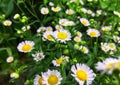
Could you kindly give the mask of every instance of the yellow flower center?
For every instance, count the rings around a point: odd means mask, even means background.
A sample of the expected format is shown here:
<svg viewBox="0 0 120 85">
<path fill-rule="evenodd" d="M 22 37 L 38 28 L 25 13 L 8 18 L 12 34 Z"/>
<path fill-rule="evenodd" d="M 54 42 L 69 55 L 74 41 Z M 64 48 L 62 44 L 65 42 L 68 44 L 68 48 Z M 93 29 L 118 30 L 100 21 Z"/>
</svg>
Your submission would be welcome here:
<svg viewBox="0 0 120 85">
<path fill-rule="evenodd" d="M 43 82 L 43 78 L 42 77 L 38 79 L 40 80 L 38 81 L 40 85 L 44 85 L 41 83 Z"/>
<path fill-rule="evenodd" d="M 80 41 L 80 38 L 79 37 L 75 37 L 75 41 L 78 42 Z"/>
<path fill-rule="evenodd" d="M 49 31 L 53 31 L 52 30 L 50 27 L 46 29 Z"/>
<path fill-rule="evenodd" d="M 108 69 L 112 69 L 114 65 L 114 63 L 108 63 L 106 67 Z"/>
<path fill-rule="evenodd" d="M 110 49 L 111 48 L 115 48 L 114 44 L 109 44 Z"/>
<path fill-rule="evenodd" d="M 83 81 L 87 80 L 87 75 L 86 71 L 82 70 L 78 70 L 76 73 L 76 75 L 78 79 Z"/>
<path fill-rule="evenodd" d="M 83 25 L 87 25 L 88 24 L 86 20 L 84 20 L 81 22 Z"/>
<path fill-rule="evenodd" d="M 109 31 L 109 28 L 105 27 L 107 28 L 104 28 L 104 31 Z"/>
<path fill-rule="evenodd" d="M 117 69 L 120 69 L 120 61 L 118 62 L 117 63 Z"/>
<path fill-rule="evenodd" d="M 68 14 L 70 14 L 70 15 L 74 13 L 70 10 L 68 10 Z"/>
<path fill-rule="evenodd" d="M 58 82 L 58 77 L 55 75 L 51 75 L 50 77 L 49 75 L 48 82 L 49 84 L 52 85 L 56 85 Z"/>
<path fill-rule="evenodd" d="M 33 47 L 29 44 L 25 44 L 22 48 L 23 51 L 30 51 L 32 48 Z"/>
<path fill-rule="evenodd" d="M 57 7 L 53 9 L 55 10 L 53 11 L 59 11 L 59 8 Z"/>
<path fill-rule="evenodd" d="M 47 39 L 51 41 L 54 41 L 53 37 L 49 34 L 48 36 L 47 34 Z"/>
<path fill-rule="evenodd" d="M 10 26 L 11 22 L 9 21 L 7 21 L 5 22 L 6 26 Z"/>
<path fill-rule="evenodd" d="M 94 32 L 90 32 L 90 36 L 92 37 L 96 37 L 97 35 L 97 33 L 93 31 Z"/>
<path fill-rule="evenodd" d="M 57 34 L 57 38 L 63 40 L 65 40 L 68 36 L 68 34 L 64 32 L 60 32 Z"/>
<path fill-rule="evenodd" d="M 63 59 L 61 58 L 57 59 L 56 62 L 57 64 L 61 64 Z"/>
<path fill-rule="evenodd" d="M 47 10 L 43 10 L 43 13 L 46 14 L 48 13 Z"/>
</svg>

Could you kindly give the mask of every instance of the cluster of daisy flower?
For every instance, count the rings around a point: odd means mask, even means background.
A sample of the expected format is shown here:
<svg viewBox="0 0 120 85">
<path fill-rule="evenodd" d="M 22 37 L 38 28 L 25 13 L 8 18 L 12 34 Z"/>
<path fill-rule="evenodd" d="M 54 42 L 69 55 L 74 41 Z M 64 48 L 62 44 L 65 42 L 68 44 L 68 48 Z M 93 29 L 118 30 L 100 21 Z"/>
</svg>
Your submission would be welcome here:
<svg viewBox="0 0 120 85">
<path fill-rule="evenodd" d="M 87 65 L 78 63 L 77 64 L 72 66 L 71 68 L 72 74 L 71 74 L 79 84 L 80 85 L 84 85 L 86 81 L 86 84 L 88 85 L 92 84 L 93 79 L 94 81 L 95 75 L 93 71 L 93 70 L 90 69 Z M 33 85 L 60 85 L 63 78 L 62 79 L 61 73 L 57 70 L 49 70 L 46 72 L 42 72 L 40 77 L 40 75 L 37 75 L 35 76 Z"/>
<path fill-rule="evenodd" d="M 35 12 L 36 10 L 27 9 L 27 5 L 26 4 L 26 9 L 31 14 L 27 16 L 28 15 L 23 13 L 19 14 L 17 13 L 11 18 L 14 20 L 7 19 L 7 17 L 3 17 L 5 18 L 2 20 L 2 25 L 6 28 L 14 29 L 13 34 L 15 31 L 15 36 L 19 37 L 20 42 L 17 42 L 17 47 L 16 47 L 19 53 L 18 54 L 23 56 L 25 53 L 25 58 L 26 56 L 30 56 L 32 57 L 27 57 L 28 61 L 28 62 L 33 60 L 32 65 L 30 65 L 38 69 L 30 75 L 34 76 L 28 79 L 33 79 L 32 84 L 35 85 L 63 85 L 63 84 L 67 85 L 67 83 L 63 83 L 69 79 L 73 79 L 69 82 L 71 83 L 71 82 L 76 85 L 76 81 L 79 85 L 92 85 L 95 78 L 98 78 L 96 75 L 101 73 L 113 74 L 115 70 L 120 71 L 120 57 L 116 57 L 116 55 L 120 55 L 120 46 L 119 48 L 120 38 L 119 34 L 120 30 L 120 24 L 119 20 L 120 16 L 120 12 L 118 10 L 114 11 L 109 9 L 109 8 L 105 10 L 106 6 L 105 4 L 102 8 L 101 4 L 102 0 L 68 0 L 62 0 L 56 1 L 58 0 L 52 0 L 51 2 L 48 0 L 44 0 L 44 4 L 40 4 L 38 12 Z M 12 56 L 12 51 L 10 54 L 8 49 L 9 58 L 8 56 L 5 61 L 9 64 L 16 63 L 16 57 Z M 10 72 L 10 76 L 11 78 L 16 79 L 20 77 L 19 70 L 14 71 Z M 98 9 L 89 6 L 94 6 L 95 3 L 95 5 L 99 5 Z M 117 58 L 108 58 L 109 54 L 110 55 Z M 14 38 L 10 38 L 12 39 L 8 39 L 8 42 L 13 39 L 14 41 Z M 5 40 L 0 39 L 0 43 Z M 100 62 L 99 60 L 101 59 L 106 59 Z M 111 16 L 110 18 L 111 14 L 115 15 L 112 18 Z M 11 27 L 15 25 L 19 25 L 14 28 L 15 27 Z M 104 56 L 105 54 L 105 57 L 96 57 L 99 56 Z M 39 17 L 36 13 L 40 13 Z M 114 17 L 118 17 L 114 20 Z M 28 64 L 28 70 L 29 68 L 29 62 Z M 10 37 L 9 34 L 7 38 Z M 64 76 L 69 76 L 68 78 Z M 99 80 L 97 79 L 96 80 L 95 82 Z M 61 4 L 65 4 L 65 6 L 63 5 Z M 104 3 L 105 0 L 103 0 Z M 111 20 L 110 22 L 108 21 Z M 1 36 L 1 31 L 0 34 Z M 25 63 L 26 65 L 26 60 Z M 94 63 L 97 62 L 96 64 Z M 97 70 L 98 72 L 95 71 Z M 28 85 L 30 84 L 25 84 Z"/>
<path fill-rule="evenodd" d="M 115 51 L 116 53 L 117 49 L 115 43 L 103 43 L 102 41 L 101 45 L 101 49 L 106 53 L 108 52 L 110 54 L 114 54 Z"/>
<path fill-rule="evenodd" d="M 104 61 L 100 62 L 97 63 L 96 68 L 97 70 L 102 72 L 103 73 L 112 74 L 114 70 L 120 70 L 120 58 L 116 59 L 117 58 L 106 58 Z"/>
</svg>

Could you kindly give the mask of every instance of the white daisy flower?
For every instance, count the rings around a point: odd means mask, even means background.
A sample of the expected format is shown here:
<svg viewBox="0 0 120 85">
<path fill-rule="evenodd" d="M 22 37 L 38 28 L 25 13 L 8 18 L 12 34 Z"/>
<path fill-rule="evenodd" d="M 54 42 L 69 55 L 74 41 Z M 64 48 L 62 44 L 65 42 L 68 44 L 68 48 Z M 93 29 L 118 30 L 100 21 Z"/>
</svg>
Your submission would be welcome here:
<svg viewBox="0 0 120 85">
<path fill-rule="evenodd" d="M 43 85 L 43 84 L 42 81 L 43 83 L 43 78 L 41 76 L 37 75 L 36 75 L 34 79 L 33 85 Z"/>
<path fill-rule="evenodd" d="M 90 22 L 85 18 L 80 18 L 80 22 L 85 26 L 89 26 L 90 24 Z"/>
<path fill-rule="evenodd" d="M 26 31 L 30 29 L 31 28 L 28 24 L 28 26 L 23 26 L 21 29 L 24 31 Z"/>
<path fill-rule="evenodd" d="M 43 33 L 44 40 L 45 39 L 46 39 L 50 41 L 54 41 L 54 36 L 53 38 L 54 34 L 53 36 L 54 33 L 51 31 L 47 31 Z"/>
<path fill-rule="evenodd" d="M 60 66 L 62 64 L 63 60 L 63 58 L 61 57 L 59 58 L 52 61 L 52 62 L 54 66 Z"/>
<path fill-rule="evenodd" d="M 16 72 L 14 72 L 10 74 L 11 79 L 12 78 L 16 78 L 15 79 L 19 78 L 19 74 Z"/>
<path fill-rule="evenodd" d="M 71 15 L 75 13 L 74 10 L 71 9 L 67 9 L 65 12 L 66 14 Z"/>
<path fill-rule="evenodd" d="M 54 6 L 54 3 L 53 2 L 49 2 L 49 6 Z"/>
<path fill-rule="evenodd" d="M 17 47 L 18 51 L 26 53 L 28 52 L 32 52 L 31 51 L 34 47 L 35 43 L 33 41 L 29 41 L 28 40 L 24 41 L 20 43 L 19 43 Z"/>
<path fill-rule="evenodd" d="M 48 71 L 42 74 L 42 76 L 44 80 L 43 79 L 43 84 L 48 85 L 60 85 L 61 83 L 62 78 L 60 72 L 56 70 L 48 70 Z"/>
<path fill-rule="evenodd" d="M 60 19 L 59 22 L 59 24 L 63 26 L 67 26 L 68 24 L 68 20 L 66 19 Z"/>
<path fill-rule="evenodd" d="M 120 12 L 114 11 L 113 12 L 116 16 L 120 17 Z"/>
<path fill-rule="evenodd" d="M 117 62 L 115 64 L 115 69 L 116 69 L 120 70 L 120 56 L 117 60 Z"/>
<path fill-rule="evenodd" d="M 40 27 L 37 29 L 37 33 L 41 33 L 39 32 L 43 31 L 41 32 L 45 31 L 46 27 L 42 27 L 44 26 Z"/>
<path fill-rule="evenodd" d="M 96 68 L 97 70 L 102 72 L 103 73 L 107 72 L 108 74 L 112 74 L 112 73 L 115 68 L 115 64 L 117 61 L 117 59 L 112 58 L 108 58 L 106 59 L 102 62 L 98 62 Z"/>
<path fill-rule="evenodd" d="M 67 24 L 67 26 L 74 26 L 76 24 L 72 21 L 68 21 Z"/>
<path fill-rule="evenodd" d="M 49 9 L 45 7 L 44 7 L 42 8 L 41 9 L 41 14 L 45 15 L 49 13 Z"/>
<path fill-rule="evenodd" d="M 45 58 L 45 54 L 44 56 L 43 52 L 38 52 L 40 51 L 36 52 L 35 54 L 32 54 L 33 59 L 37 62 L 40 61 Z"/>
<path fill-rule="evenodd" d="M 12 21 L 8 20 L 5 20 L 3 23 L 4 26 L 11 26 L 12 25 Z"/>
<path fill-rule="evenodd" d="M 117 50 L 116 47 L 115 43 L 108 43 L 108 46 L 110 50 L 116 51 Z"/>
<path fill-rule="evenodd" d="M 98 30 L 94 29 L 89 29 L 88 28 L 87 33 L 90 37 L 99 37 L 100 36 L 100 32 Z"/>
<path fill-rule="evenodd" d="M 47 26 L 49 27 L 46 27 L 46 31 L 53 31 L 53 28 L 51 26 Z"/>
<path fill-rule="evenodd" d="M 75 36 L 74 39 L 75 42 L 80 42 L 81 41 L 81 37 L 77 36 Z"/>
<path fill-rule="evenodd" d="M 51 10 L 55 12 L 59 12 L 61 9 L 61 8 L 57 6 L 58 7 L 52 7 Z"/>
<path fill-rule="evenodd" d="M 13 62 L 14 58 L 15 57 L 9 56 L 6 60 L 7 63 L 9 63 Z"/>
<path fill-rule="evenodd" d="M 84 46 L 80 46 L 80 48 L 79 48 L 83 53 L 87 54 L 89 52 L 88 48 Z"/>
<path fill-rule="evenodd" d="M 117 30 L 120 31 L 120 27 L 117 27 Z"/>
<path fill-rule="evenodd" d="M 77 64 L 72 66 L 71 68 L 71 72 L 72 70 L 73 74 L 71 74 L 79 84 L 80 85 L 84 85 L 84 84 L 86 80 L 86 85 L 88 85 L 92 84 L 93 79 L 94 81 L 95 76 L 93 75 L 95 75 L 93 71 L 94 70 L 92 70 L 87 66 L 85 64 L 81 64 L 77 63 Z"/>
<path fill-rule="evenodd" d="M 55 28 L 58 30 L 62 30 L 64 28 L 60 25 L 56 25 Z"/>
<path fill-rule="evenodd" d="M 87 14 L 90 14 L 90 16 L 93 12 L 91 10 L 87 10 Z"/>
<path fill-rule="evenodd" d="M 108 43 L 105 43 L 101 42 L 101 48 L 104 52 L 108 52 L 109 50 L 109 48 Z"/>
<path fill-rule="evenodd" d="M 102 10 L 98 10 L 95 12 L 99 15 L 103 14 L 102 13 Z"/>
<path fill-rule="evenodd" d="M 78 31 L 77 32 L 77 36 L 82 37 L 82 33 Z"/>
<path fill-rule="evenodd" d="M 63 43 L 67 43 L 65 42 L 71 40 L 71 33 L 69 31 L 65 30 L 62 30 L 58 31 L 58 30 L 54 32 L 54 37 L 59 41 Z"/>
<path fill-rule="evenodd" d="M 120 37 L 118 36 L 113 36 L 113 40 L 118 43 L 120 43 Z"/>
<path fill-rule="evenodd" d="M 81 8 L 81 10 L 83 13 L 87 13 L 87 9 L 85 8 Z"/>
<path fill-rule="evenodd" d="M 103 26 L 102 29 L 103 31 L 107 32 L 111 30 L 112 30 L 111 26 Z"/>
</svg>

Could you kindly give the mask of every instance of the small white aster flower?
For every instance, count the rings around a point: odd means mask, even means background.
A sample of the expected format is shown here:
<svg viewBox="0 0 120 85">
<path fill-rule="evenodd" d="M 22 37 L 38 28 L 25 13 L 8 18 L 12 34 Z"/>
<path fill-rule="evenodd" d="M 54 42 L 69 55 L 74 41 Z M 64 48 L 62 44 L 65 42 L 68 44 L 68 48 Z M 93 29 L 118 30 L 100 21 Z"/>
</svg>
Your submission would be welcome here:
<svg viewBox="0 0 120 85">
<path fill-rule="evenodd" d="M 45 58 L 45 54 L 44 56 L 43 52 L 38 52 L 40 51 L 36 52 L 35 54 L 32 54 L 33 59 L 37 62 L 40 61 Z"/>
<path fill-rule="evenodd" d="M 118 43 L 120 43 L 120 37 L 118 36 L 113 36 L 113 40 Z"/>
<path fill-rule="evenodd" d="M 116 16 L 120 17 L 120 12 L 114 11 L 113 12 Z"/>
<path fill-rule="evenodd" d="M 120 27 L 117 27 L 117 30 L 120 31 Z"/>
<path fill-rule="evenodd" d="M 36 75 L 34 79 L 33 85 L 43 85 L 43 84 L 42 81 L 43 83 L 43 78 L 41 76 L 37 75 Z"/>
<path fill-rule="evenodd" d="M 31 28 L 28 24 L 28 26 L 23 26 L 21 29 L 24 31 L 26 31 L 30 29 Z"/>
<path fill-rule="evenodd" d="M 54 6 L 54 3 L 53 2 L 49 2 L 49 6 Z"/>
<path fill-rule="evenodd" d="M 90 69 L 87 65 L 78 63 L 77 64 L 72 66 L 71 68 L 71 72 L 72 70 L 73 74 L 71 74 L 79 84 L 80 85 L 84 85 L 84 84 L 86 80 L 86 85 L 88 85 L 92 84 L 93 79 L 94 81 L 95 75 L 92 69 Z"/>
<path fill-rule="evenodd" d="M 89 29 L 88 28 L 87 33 L 90 37 L 99 37 L 100 36 L 100 32 L 98 30 L 94 29 Z"/>
<path fill-rule="evenodd" d="M 54 32 L 50 31 L 45 31 L 43 34 L 44 39 L 46 39 L 50 41 L 55 41 L 54 38 Z"/>
<path fill-rule="evenodd" d="M 103 31 L 107 32 L 111 30 L 112 29 L 111 26 L 103 26 L 102 29 Z"/>
<path fill-rule="evenodd" d="M 16 72 L 14 72 L 10 74 L 11 79 L 12 78 L 16 78 L 15 79 L 19 78 L 19 74 Z"/>
<path fill-rule="evenodd" d="M 108 43 L 108 46 L 110 50 L 112 50 L 116 51 L 117 50 L 116 47 L 115 43 Z"/>
<path fill-rule="evenodd" d="M 58 31 L 58 30 L 54 32 L 54 36 L 56 40 L 57 39 L 59 41 L 63 43 L 67 43 L 65 42 L 71 40 L 71 33 L 68 31 L 63 29 L 63 30 Z"/>
<path fill-rule="evenodd" d="M 66 14 L 71 15 L 75 13 L 74 10 L 71 9 L 67 9 L 65 12 Z"/>
<path fill-rule="evenodd" d="M 85 18 L 80 18 L 80 22 L 85 26 L 89 26 L 90 24 L 90 22 Z"/>
<path fill-rule="evenodd" d="M 6 60 L 7 63 L 9 63 L 13 62 L 14 58 L 15 57 L 9 56 Z"/>
<path fill-rule="evenodd" d="M 84 5 L 84 2 L 81 0 L 79 0 L 80 4 L 83 5 Z"/>
<path fill-rule="evenodd" d="M 82 33 L 78 31 L 77 32 L 77 36 L 82 37 Z"/>
<path fill-rule="evenodd" d="M 42 78 L 44 79 L 43 82 L 43 84 L 48 85 L 60 85 L 61 83 L 62 78 L 60 72 L 56 70 L 48 70 L 48 71 L 42 74 Z"/>
<path fill-rule="evenodd" d="M 66 19 L 60 19 L 59 22 L 59 24 L 63 26 L 67 26 L 68 24 L 68 20 Z"/>
<path fill-rule="evenodd" d="M 46 28 L 47 27 L 42 27 L 44 26 L 40 27 L 37 29 L 37 33 L 40 33 L 41 31 L 44 32 Z"/>
<path fill-rule="evenodd" d="M 75 42 L 80 42 L 81 41 L 81 37 L 77 36 L 75 36 L 74 39 Z"/>
<path fill-rule="evenodd" d="M 96 68 L 97 70 L 103 72 L 101 73 L 105 73 L 105 72 L 109 74 L 113 74 L 112 73 L 115 69 L 115 64 L 117 61 L 117 59 L 112 58 L 108 58 L 106 59 L 102 62 L 98 62 Z"/>
<path fill-rule="evenodd" d="M 93 12 L 91 10 L 87 10 L 87 14 L 90 14 L 90 16 Z"/>
<path fill-rule="evenodd" d="M 87 54 L 89 52 L 88 48 L 84 46 L 80 46 L 80 50 L 84 53 Z"/>
<path fill-rule="evenodd" d="M 59 58 L 52 61 L 52 62 L 54 66 L 60 66 L 62 64 L 63 60 L 63 58 L 61 57 Z"/>
<path fill-rule="evenodd" d="M 101 48 L 104 52 L 108 52 L 109 50 L 109 48 L 108 43 L 105 43 L 101 42 Z"/>
<path fill-rule="evenodd" d="M 99 15 L 103 14 L 102 13 L 102 10 L 98 10 L 95 12 Z"/>
<path fill-rule="evenodd" d="M 86 14 L 87 13 L 87 9 L 85 8 L 81 8 L 81 11 Z"/>
<path fill-rule="evenodd" d="M 33 41 L 29 41 L 28 40 L 24 41 L 18 44 L 17 48 L 19 52 L 25 52 L 23 53 L 31 52 L 34 47 L 35 43 Z"/>
<path fill-rule="evenodd" d="M 42 8 L 41 9 L 41 14 L 45 15 L 49 13 L 49 9 L 45 7 L 44 7 Z"/>
<path fill-rule="evenodd" d="M 55 28 L 58 30 L 62 30 L 64 28 L 60 25 L 56 25 Z"/>
<path fill-rule="evenodd" d="M 61 9 L 61 8 L 57 6 L 58 7 L 52 7 L 51 10 L 55 12 L 59 12 Z"/>
<path fill-rule="evenodd" d="M 74 26 L 76 24 L 72 21 L 68 21 L 67 24 L 67 26 Z"/>
<path fill-rule="evenodd" d="M 47 26 L 49 27 L 46 27 L 46 31 L 53 31 L 53 28 L 51 26 Z"/>
<path fill-rule="evenodd" d="M 5 20 L 3 23 L 4 26 L 11 26 L 12 25 L 12 21 L 8 20 Z"/>
</svg>

